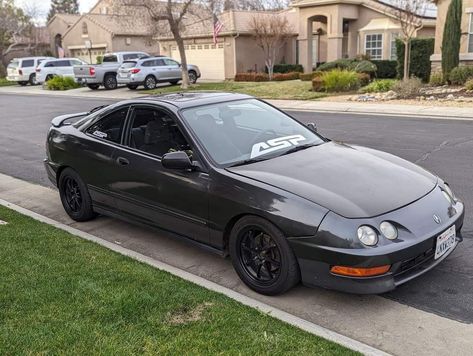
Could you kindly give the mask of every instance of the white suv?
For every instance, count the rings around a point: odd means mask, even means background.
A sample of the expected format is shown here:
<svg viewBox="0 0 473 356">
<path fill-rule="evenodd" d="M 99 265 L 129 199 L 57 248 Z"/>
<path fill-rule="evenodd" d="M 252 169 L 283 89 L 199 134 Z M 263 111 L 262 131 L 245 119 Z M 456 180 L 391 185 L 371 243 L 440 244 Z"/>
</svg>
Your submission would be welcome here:
<svg viewBox="0 0 473 356">
<path fill-rule="evenodd" d="M 23 86 L 29 84 L 33 85 L 37 84 L 36 79 L 36 74 L 35 70 L 44 60 L 49 59 L 54 59 L 51 57 L 27 57 L 23 58 L 16 58 L 12 60 L 9 64 L 7 68 L 7 80 L 15 82 Z"/>
<path fill-rule="evenodd" d="M 36 79 L 39 84 L 42 84 L 56 76 L 69 77 L 74 78 L 74 70 L 73 66 L 78 65 L 82 65 L 87 64 L 80 59 L 74 58 L 61 58 L 59 59 L 51 59 L 43 61 L 36 69 Z"/>
</svg>

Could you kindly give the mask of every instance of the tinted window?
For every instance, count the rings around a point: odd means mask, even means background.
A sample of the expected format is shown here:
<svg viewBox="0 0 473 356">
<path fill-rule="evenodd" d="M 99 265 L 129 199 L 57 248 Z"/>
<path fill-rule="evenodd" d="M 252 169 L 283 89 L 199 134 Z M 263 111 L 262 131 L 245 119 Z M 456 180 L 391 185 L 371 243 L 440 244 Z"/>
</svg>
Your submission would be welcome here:
<svg viewBox="0 0 473 356">
<path fill-rule="evenodd" d="M 179 66 L 179 63 L 173 60 L 165 58 L 164 61 L 166 65 L 171 66 Z"/>
<path fill-rule="evenodd" d="M 109 63 L 118 62 L 118 60 L 117 56 L 113 55 L 107 55 L 109 56 L 104 56 L 103 59 L 103 63 Z"/>
<path fill-rule="evenodd" d="M 43 66 L 46 67 L 54 67 L 56 66 L 56 62 L 48 62 Z"/>
<path fill-rule="evenodd" d="M 59 60 L 61 61 L 56 61 L 54 66 L 57 67 L 66 67 L 71 66 L 70 61 L 68 60 Z"/>
<path fill-rule="evenodd" d="M 142 66 L 145 67 L 149 67 L 156 66 L 155 61 L 153 60 L 148 60 L 150 61 L 146 61 L 142 63 Z"/>
<path fill-rule="evenodd" d="M 163 59 L 158 59 L 154 62 L 156 62 L 156 66 L 165 66 L 165 63 Z"/>
<path fill-rule="evenodd" d="M 25 68 L 34 67 L 34 60 L 32 59 L 30 60 L 23 60 L 22 63 L 22 68 Z"/>
<path fill-rule="evenodd" d="M 210 155 L 216 163 L 223 165 L 229 165 L 249 159 L 255 158 L 268 159 L 278 156 L 297 146 L 304 145 L 317 145 L 323 143 L 323 139 L 303 125 L 285 114 L 264 103 L 254 99 L 215 104 L 183 110 L 183 116 Z"/>
<path fill-rule="evenodd" d="M 166 112 L 157 109 L 149 108 L 138 108 L 134 110 L 132 126 L 129 139 L 129 146 L 144 152 L 160 157 L 167 153 L 175 151 L 186 151 L 190 157 L 192 153 L 188 144 L 173 118 L 169 116 Z"/>
<path fill-rule="evenodd" d="M 120 143 L 124 125 L 128 110 L 128 107 L 124 107 L 106 116 L 98 121 L 87 129 L 87 133 L 99 138 L 116 143 Z"/>
</svg>

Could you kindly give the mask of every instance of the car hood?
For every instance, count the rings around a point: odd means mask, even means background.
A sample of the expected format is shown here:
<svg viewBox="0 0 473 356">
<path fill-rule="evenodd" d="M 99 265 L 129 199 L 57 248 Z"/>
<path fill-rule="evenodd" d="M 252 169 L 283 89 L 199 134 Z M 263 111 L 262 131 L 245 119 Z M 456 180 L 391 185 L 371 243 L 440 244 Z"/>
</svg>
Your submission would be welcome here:
<svg viewBox="0 0 473 356">
<path fill-rule="evenodd" d="M 321 145 L 275 158 L 243 166 L 228 168 L 230 172 L 274 186 L 309 200 L 347 218 L 363 218 L 377 216 L 397 209 L 413 202 L 429 193 L 437 185 L 437 177 L 418 166 L 400 158 L 387 153 L 359 146 L 352 146 L 333 142 L 329 142 Z"/>
</svg>

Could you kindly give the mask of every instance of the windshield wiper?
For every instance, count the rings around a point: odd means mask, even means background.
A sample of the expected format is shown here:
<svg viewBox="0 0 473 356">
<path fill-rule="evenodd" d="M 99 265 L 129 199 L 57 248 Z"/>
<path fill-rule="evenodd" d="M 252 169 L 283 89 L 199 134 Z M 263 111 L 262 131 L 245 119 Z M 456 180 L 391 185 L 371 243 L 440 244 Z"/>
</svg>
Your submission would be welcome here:
<svg viewBox="0 0 473 356">
<path fill-rule="evenodd" d="M 228 168 L 240 166 L 249 164 L 259 162 L 264 161 L 270 158 L 250 158 L 252 159 L 248 159 L 236 162 L 227 167 Z"/>
<path fill-rule="evenodd" d="M 297 146 L 294 147 L 284 152 L 284 153 L 280 156 L 289 154 L 312 147 L 316 146 L 319 144 L 311 143 L 309 144 L 305 144 Z"/>
</svg>

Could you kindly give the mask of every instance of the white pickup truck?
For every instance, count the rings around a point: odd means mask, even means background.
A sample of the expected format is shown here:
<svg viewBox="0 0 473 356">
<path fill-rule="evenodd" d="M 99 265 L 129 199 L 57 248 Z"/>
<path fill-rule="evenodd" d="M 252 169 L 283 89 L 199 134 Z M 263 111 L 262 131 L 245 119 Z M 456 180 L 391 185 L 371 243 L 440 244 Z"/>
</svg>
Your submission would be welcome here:
<svg viewBox="0 0 473 356">
<path fill-rule="evenodd" d="M 74 66 L 74 75 L 77 82 L 85 84 L 92 90 L 97 90 L 102 84 L 107 90 L 116 89 L 118 85 L 117 80 L 117 73 L 119 68 L 124 61 L 134 60 L 149 56 L 149 54 L 142 52 L 118 52 L 114 53 L 109 53 L 104 55 L 102 64 L 98 65 L 80 65 Z"/>
</svg>

